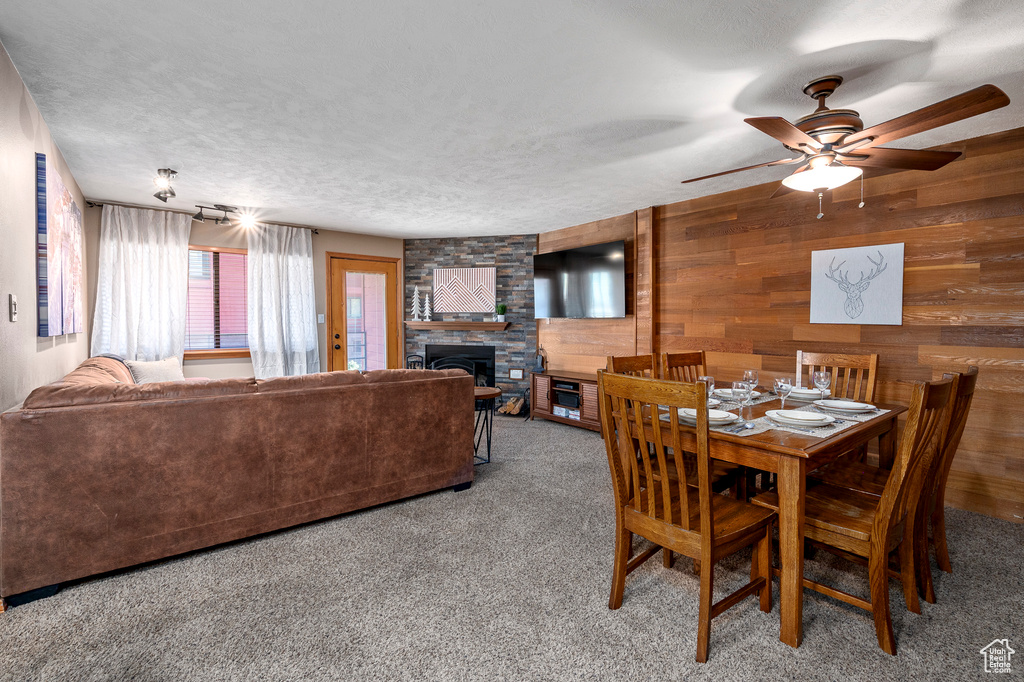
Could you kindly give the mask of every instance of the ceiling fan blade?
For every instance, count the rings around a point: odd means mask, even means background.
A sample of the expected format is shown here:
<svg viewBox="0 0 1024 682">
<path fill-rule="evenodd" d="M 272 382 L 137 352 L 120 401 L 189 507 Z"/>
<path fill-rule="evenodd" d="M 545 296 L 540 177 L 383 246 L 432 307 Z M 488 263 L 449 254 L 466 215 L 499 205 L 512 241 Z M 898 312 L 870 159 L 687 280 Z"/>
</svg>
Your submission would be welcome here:
<svg viewBox="0 0 1024 682">
<path fill-rule="evenodd" d="M 876 147 L 857 149 L 849 155 L 838 155 L 837 159 L 846 165 L 852 166 L 902 169 L 925 170 L 930 171 L 938 169 L 955 160 L 961 156 L 961 152 L 954 152 L 919 150 L 909 150 Z"/>
<path fill-rule="evenodd" d="M 769 198 L 770 199 L 785 195 L 792 192 L 797 191 L 785 185 L 780 183 L 779 187 L 776 190 Z M 809 164 L 801 167 L 794 171 L 793 175 L 803 172 L 809 169 Z"/>
<path fill-rule="evenodd" d="M 778 160 L 725 171 L 703 176 L 682 181 L 682 184 L 689 183 L 712 178 L 734 173 L 768 166 L 783 165 L 803 161 L 805 157 L 801 156 L 800 157 L 783 159 Z"/>
<path fill-rule="evenodd" d="M 775 138 L 790 148 L 798 149 L 802 147 L 808 147 L 815 151 L 819 150 L 823 147 L 819 142 L 794 126 L 784 118 L 778 117 L 756 117 L 744 119 L 745 122 L 766 134 Z"/>
<path fill-rule="evenodd" d="M 867 144 L 861 144 L 859 148 L 871 147 L 978 115 L 1008 105 L 1010 101 L 1007 95 L 997 87 L 989 84 L 974 89 L 888 121 L 847 136 L 835 150 L 840 153 L 851 150 L 856 143 L 868 140 Z"/>
</svg>

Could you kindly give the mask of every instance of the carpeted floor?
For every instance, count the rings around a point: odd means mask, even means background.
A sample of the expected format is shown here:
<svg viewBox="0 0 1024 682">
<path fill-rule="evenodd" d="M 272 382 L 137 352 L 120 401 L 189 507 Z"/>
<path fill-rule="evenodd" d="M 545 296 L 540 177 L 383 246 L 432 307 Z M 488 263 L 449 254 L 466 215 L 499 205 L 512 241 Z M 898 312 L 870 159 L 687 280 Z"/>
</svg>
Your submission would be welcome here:
<svg viewBox="0 0 1024 682">
<path fill-rule="evenodd" d="M 618 612 L 607 609 L 614 519 L 604 445 L 597 434 L 557 424 L 496 418 L 493 464 L 478 466 L 476 483 L 466 492 L 445 491 L 72 585 L 56 595 L 0 613 L 0 678 L 15 680 L 677 680 L 692 676 L 731 680 L 772 679 L 964 679 L 984 675 L 980 649 L 994 639 L 1010 638 L 1010 646 L 1024 646 L 1024 526 L 951 509 L 948 516 L 955 574 L 936 573 L 939 604 L 923 604 L 923 615 L 908 614 L 896 581 L 890 583 L 899 655 L 893 658 L 878 650 L 870 614 L 813 593 L 805 593 L 804 644 L 795 650 L 779 642 L 778 589 L 772 614 L 761 613 L 750 598 L 713 622 L 709 663 L 694 663 L 698 582 L 687 561 L 667 571 L 656 556 L 627 579 L 624 605 Z M 866 570 L 820 552 L 808 565 L 807 574 L 866 595 Z M 718 564 L 718 597 L 742 583 L 750 569 L 748 552 Z"/>
</svg>

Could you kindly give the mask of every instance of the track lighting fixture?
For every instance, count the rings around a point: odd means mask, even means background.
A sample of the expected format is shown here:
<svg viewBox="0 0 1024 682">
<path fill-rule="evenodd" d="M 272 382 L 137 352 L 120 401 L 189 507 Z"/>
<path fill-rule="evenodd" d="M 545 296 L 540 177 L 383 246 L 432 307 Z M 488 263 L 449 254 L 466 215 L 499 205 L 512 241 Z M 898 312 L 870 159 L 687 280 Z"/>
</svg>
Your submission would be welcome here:
<svg viewBox="0 0 1024 682">
<path fill-rule="evenodd" d="M 238 209 L 233 206 L 218 204 L 212 206 L 196 205 L 194 206 L 200 210 L 192 216 L 193 220 L 199 222 L 206 222 L 206 217 L 203 210 L 222 211 L 224 216 L 214 219 L 214 224 L 221 225 L 228 225 L 232 222 L 229 214 L 237 213 Z"/>
<path fill-rule="evenodd" d="M 235 213 L 238 208 L 231 206 L 218 204 L 214 204 L 213 209 L 216 210 L 221 211 L 225 214 L 222 217 L 215 220 L 215 224 L 220 225 L 229 225 L 230 223 L 229 213 Z"/>
<path fill-rule="evenodd" d="M 168 199 L 177 196 L 171 184 L 172 179 L 177 175 L 177 171 L 167 168 L 162 168 L 157 170 L 157 175 L 154 179 L 154 183 L 159 190 L 152 196 L 166 203 Z"/>
</svg>

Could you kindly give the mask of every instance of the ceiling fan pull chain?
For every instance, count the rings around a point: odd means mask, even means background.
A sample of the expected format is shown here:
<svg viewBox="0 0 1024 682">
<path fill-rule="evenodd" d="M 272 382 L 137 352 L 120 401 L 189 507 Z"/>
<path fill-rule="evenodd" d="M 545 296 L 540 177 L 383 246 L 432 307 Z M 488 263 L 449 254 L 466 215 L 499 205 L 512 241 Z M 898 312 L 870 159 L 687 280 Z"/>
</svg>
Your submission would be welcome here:
<svg viewBox="0 0 1024 682">
<path fill-rule="evenodd" d="M 818 193 L 819 203 L 819 212 L 817 216 L 817 220 L 823 218 L 824 214 L 822 210 L 822 202 L 823 192 L 819 191 Z"/>
<path fill-rule="evenodd" d="M 864 177 L 862 173 L 861 178 L 861 197 L 859 205 L 858 203 L 858 208 L 862 208 L 865 206 L 864 197 Z"/>
</svg>

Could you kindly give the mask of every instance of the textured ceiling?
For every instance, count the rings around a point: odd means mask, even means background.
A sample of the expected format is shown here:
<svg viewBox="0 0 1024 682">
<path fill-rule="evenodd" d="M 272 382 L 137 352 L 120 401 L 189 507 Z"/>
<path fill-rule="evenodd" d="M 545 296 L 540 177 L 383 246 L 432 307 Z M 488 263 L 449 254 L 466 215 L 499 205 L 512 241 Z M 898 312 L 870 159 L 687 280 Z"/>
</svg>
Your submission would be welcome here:
<svg viewBox="0 0 1024 682">
<path fill-rule="evenodd" d="M 1019 0 L 847 0 L 697 1 L 562 0 L 304 1 L 180 0 L 168 3 L 13 0 L 0 4 L 0 38 L 26 82 L 87 197 L 159 206 L 151 180 L 158 166 L 178 169 L 176 209 L 214 201 L 255 208 L 261 218 L 397 237 L 431 237 L 542 232 L 634 210 L 782 178 L 786 167 L 754 171 L 683 186 L 684 178 L 780 158 L 781 145 L 741 122 L 750 115 L 780 115 L 793 120 L 815 107 L 799 90 L 811 78 L 835 72 L 849 79 L 829 101 L 831 107 L 855 108 L 869 126 L 989 82 L 1005 90 L 1013 103 L 1003 109 L 889 145 L 910 148 L 929 146 L 1024 125 L 1024 3 Z"/>
</svg>

